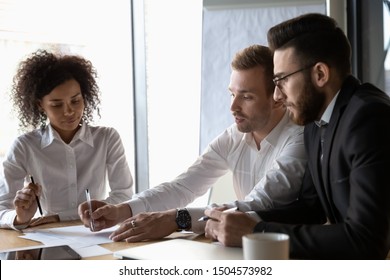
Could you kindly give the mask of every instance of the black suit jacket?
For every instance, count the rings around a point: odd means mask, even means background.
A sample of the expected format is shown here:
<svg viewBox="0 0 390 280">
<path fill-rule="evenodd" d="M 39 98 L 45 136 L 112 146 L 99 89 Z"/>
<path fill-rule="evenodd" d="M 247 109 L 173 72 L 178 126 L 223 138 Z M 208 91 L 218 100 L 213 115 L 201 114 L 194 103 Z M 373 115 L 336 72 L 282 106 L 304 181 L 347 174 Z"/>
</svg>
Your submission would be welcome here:
<svg viewBox="0 0 390 280">
<path fill-rule="evenodd" d="M 324 153 L 322 169 L 319 164 L 320 130 L 314 123 L 306 125 L 304 134 L 305 146 L 308 157 L 308 163 L 299 200 L 284 208 L 257 212 L 263 221 L 256 225 L 255 231 L 284 232 L 290 235 L 290 253 L 291 258 L 322 259 L 385 259 L 390 248 L 390 97 L 370 84 L 362 84 L 350 75 L 345 81 L 341 89 L 325 134 Z M 328 225 L 322 225 L 327 217 Z"/>
</svg>

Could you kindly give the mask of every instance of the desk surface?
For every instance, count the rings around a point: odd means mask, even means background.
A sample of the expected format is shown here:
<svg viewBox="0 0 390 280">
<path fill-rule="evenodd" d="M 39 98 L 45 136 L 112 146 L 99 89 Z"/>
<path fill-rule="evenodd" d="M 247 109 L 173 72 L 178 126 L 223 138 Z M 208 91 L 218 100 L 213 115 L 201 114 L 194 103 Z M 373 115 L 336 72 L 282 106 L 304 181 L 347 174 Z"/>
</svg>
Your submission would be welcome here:
<svg viewBox="0 0 390 280">
<path fill-rule="evenodd" d="M 6 229 L 0 229 L 0 240 L 3 242 L 0 242 L 0 251 L 5 250 L 12 248 L 18 248 L 34 246 L 40 245 L 42 243 L 18 237 L 22 234 L 18 231 Z M 128 248 L 135 247 L 152 243 L 160 241 L 146 241 L 144 242 L 129 243 L 125 242 L 115 242 L 99 245 L 102 247 L 114 252 Z M 174 233 L 165 238 L 167 239 L 174 238 L 182 238 L 196 241 L 205 242 L 210 242 L 202 235 L 184 233 L 179 233 Z M 81 225 L 81 221 L 70 221 L 68 222 L 53 223 L 39 226 L 36 228 L 50 228 L 66 226 L 70 226 Z M 112 260 L 117 259 L 112 254 L 104 255 L 86 258 L 84 259 L 93 260 L 91 259 L 102 260 Z M 390 251 L 386 259 L 390 259 Z"/>
<path fill-rule="evenodd" d="M 0 242 L 0 251 L 5 250 L 12 248 L 18 248 L 43 245 L 42 243 L 18 237 L 22 234 L 18 231 L 7 229 L 0 229 L 0 240 L 3 242 Z M 160 241 L 146 241 L 144 242 L 129 243 L 125 242 L 115 242 L 104 244 L 98 245 L 109 250 L 113 252 L 133 247 L 135 247 L 152 243 Z M 173 233 L 165 239 L 176 238 L 184 238 L 186 239 L 204 242 L 209 242 L 204 236 L 200 236 L 196 234 L 182 233 L 177 233 Z M 57 227 L 70 226 L 81 225 L 81 221 L 71 221 L 67 222 L 54 223 L 42 225 L 35 228 L 52 228 Z M 106 260 L 110 260 L 117 259 L 111 253 L 106 255 L 97 256 L 93 257 L 85 258 L 90 260 L 95 259 Z"/>
</svg>

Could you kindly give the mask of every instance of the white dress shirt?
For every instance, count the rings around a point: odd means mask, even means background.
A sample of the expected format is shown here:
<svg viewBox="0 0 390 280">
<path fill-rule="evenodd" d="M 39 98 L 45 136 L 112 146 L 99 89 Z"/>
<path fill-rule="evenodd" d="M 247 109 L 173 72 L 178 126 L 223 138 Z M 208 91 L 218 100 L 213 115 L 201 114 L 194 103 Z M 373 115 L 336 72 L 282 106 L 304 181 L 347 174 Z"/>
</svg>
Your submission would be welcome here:
<svg viewBox="0 0 390 280">
<path fill-rule="evenodd" d="M 319 121 L 314 121 L 317 126 L 320 127 L 325 124 L 328 124 L 332 115 L 336 101 L 340 91 L 339 90 L 328 105 L 326 109 L 321 117 Z"/>
<path fill-rule="evenodd" d="M 133 181 L 125 155 L 124 148 L 118 133 L 114 128 L 102 127 L 94 127 L 83 124 L 69 144 L 64 143 L 58 133 L 49 125 L 44 129 L 38 129 L 20 136 L 13 143 L 3 164 L 3 181 L 0 186 L 0 227 L 13 227 L 13 223 L 16 216 L 13 203 L 17 191 L 21 189 L 28 180 L 29 173 L 34 177 L 34 181 L 42 186 L 40 201 L 45 215 L 58 214 L 61 220 L 79 219 L 77 212 L 78 205 L 86 200 L 85 189 L 89 188 L 92 199 L 104 200 L 110 203 L 119 203 L 130 199 L 133 194 L 132 185 Z M 108 181 L 109 188 L 106 186 Z"/>
<path fill-rule="evenodd" d="M 245 212 L 271 208 L 287 204 L 297 199 L 306 165 L 306 157 L 303 140 L 303 127 L 295 125 L 290 119 L 287 112 L 278 124 L 262 141 L 259 151 L 251 133 L 243 133 L 238 130 L 235 123 L 231 126 L 209 144 L 205 151 L 188 170 L 170 182 L 165 183 L 135 195 L 129 202 L 133 215 L 143 212 L 167 210 L 178 207 L 184 207 L 198 197 L 202 195 L 222 176 L 230 170 L 233 175 L 233 185 L 238 200 L 230 204 Z M 188 208 L 192 218 L 192 230 L 199 233 L 204 231 L 204 222 L 197 222 L 198 218 L 202 216 L 205 208 Z"/>
</svg>

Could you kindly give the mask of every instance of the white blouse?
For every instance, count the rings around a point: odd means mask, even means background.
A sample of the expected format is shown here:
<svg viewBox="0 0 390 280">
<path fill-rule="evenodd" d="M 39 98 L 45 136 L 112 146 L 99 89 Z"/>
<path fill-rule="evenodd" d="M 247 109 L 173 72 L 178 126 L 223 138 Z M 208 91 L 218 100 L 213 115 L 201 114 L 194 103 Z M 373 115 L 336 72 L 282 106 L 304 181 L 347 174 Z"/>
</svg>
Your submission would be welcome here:
<svg viewBox="0 0 390 280">
<path fill-rule="evenodd" d="M 114 128 L 102 127 L 93 127 L 84 124 L 75 135 L 72 141 L 68 144 L 62 141 L 58 133 L 49 125 L 44 129 L 38 129 L 20 136 L 13 143 L 3 164 L 3 179 L 0 186 L 0 227 L 12 227 L 16 214 L 13 204 L 16 192 L 23 187 L 30 174 L 34 177 L 34 181 L 42 186 L 42 193 L 39 199 L 45 215 L 58 214 L 61 220 L 79 219 L 77 212 L 78 205 L 86 200 L 85 189 L 89 188 L 92 199 L 104 200 L 109 203 L 119 203 L 130 199 L 133 194 L 133 181 L 125 155 L 125 151 L 118 132 Z M 109 188 L 106 186 L 108 181 Z"/>
</svg>

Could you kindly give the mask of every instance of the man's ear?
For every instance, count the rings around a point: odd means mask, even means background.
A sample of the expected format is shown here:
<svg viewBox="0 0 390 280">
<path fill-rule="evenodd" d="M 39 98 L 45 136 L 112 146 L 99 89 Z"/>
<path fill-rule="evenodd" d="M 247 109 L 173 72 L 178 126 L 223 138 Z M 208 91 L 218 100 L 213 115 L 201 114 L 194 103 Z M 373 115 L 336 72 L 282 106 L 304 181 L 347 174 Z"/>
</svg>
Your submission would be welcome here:
<svg viewBox="0 0 390 280">
<path fill-rule="evenodd" d="M 328 65 L 322 62 L 318 62 L 313 66 L 312 77 L 314 84 L 321 88 L 325 86 L 328 82 L 330 78 L 330 70 Z"/>
</svg>

